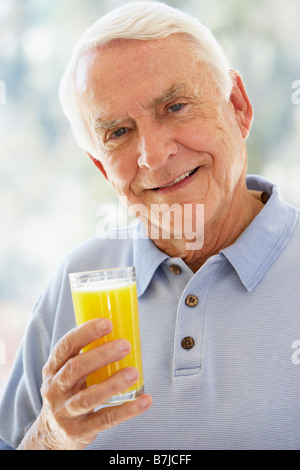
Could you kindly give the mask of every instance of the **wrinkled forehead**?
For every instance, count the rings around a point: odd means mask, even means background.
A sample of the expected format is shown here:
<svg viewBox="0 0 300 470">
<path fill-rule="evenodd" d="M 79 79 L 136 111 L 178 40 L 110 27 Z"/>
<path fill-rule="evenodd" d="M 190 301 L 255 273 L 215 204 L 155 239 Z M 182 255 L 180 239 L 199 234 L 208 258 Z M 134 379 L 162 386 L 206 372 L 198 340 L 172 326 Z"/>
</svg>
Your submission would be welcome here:
<svg viewBox="0 0 300 470">
<path fill-rule="evenodd" d="M 126 78 L 129 77 L 137 83 L 147 77 L 147 73 L 151 78 L 155 73 L 162 74 L 168 73 L 173 76 L 179 73 L 193 76 L 195 72 L 195 67 L 198 60 L 199 62 L 195 45 L 188 41 L 185 35 L 179 34 L 174 34 L 165 38 L 145 41 L 130 39 L 114 40 L 104 46 L 99 46 L 93 50 L 84 52 L 80 57 L 77 63 L 75 78 L 75 85 L 77 93 L 81 94 L 88 92 L 91 86 L 100 85 L 103 90 L 106 87 L 110 88 L 113 82 L 120 83 L 120 87 L 125 86 Z M 134 69 L 134 76 L 130 72 Z"/>
</svg>

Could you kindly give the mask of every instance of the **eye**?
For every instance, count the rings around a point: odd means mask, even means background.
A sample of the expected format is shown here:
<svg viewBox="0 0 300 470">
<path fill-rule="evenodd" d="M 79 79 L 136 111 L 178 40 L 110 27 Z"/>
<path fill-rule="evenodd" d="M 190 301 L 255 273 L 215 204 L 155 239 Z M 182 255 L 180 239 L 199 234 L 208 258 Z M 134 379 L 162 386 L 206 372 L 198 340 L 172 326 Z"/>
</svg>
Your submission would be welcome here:
<svg viewBox="0 0 300 470">
<path fill-rule="evenodd" d="M 170 113 L 176 112 L 182 109 L 185 105 L 185 103 L 176 103 L 172 105 L 167 108 L 167 112 Z"/>
<path fill-rule="evenodd" d="M 109 138 L 118 138 L 122 136 L 127 132 L 127 128 L 123 127 L 122 127 L 118 129 L 111 134 L 110 134 Z"/>
</svg>

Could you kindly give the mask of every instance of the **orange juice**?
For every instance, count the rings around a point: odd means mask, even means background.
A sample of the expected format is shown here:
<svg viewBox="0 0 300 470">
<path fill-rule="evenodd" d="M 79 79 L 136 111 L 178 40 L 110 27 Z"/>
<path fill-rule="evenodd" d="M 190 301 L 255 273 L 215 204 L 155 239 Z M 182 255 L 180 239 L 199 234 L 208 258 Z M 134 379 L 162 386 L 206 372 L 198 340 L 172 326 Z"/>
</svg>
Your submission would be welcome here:
<svg viewBox="0 0 300 470">
<path fill-rule="evenodd" d="M 120 401 L 117 397 L 113 397 L 113 402 L 122 401 L 122 397 L 132 399 L 139 395 L 143 390 L 143 377 L 141 348 L 139 330 L 138 304 L 137 297 L 136 284 L 134 280 L 126 279 L 125 280 L 111 279 L 107 280 L 103 283 L 95 278 L 95 272 L 93 272 L 94 280 L 75 287 L 71 280 L 73 302 L 77 326 L 89 320 L 101 317 L 105 317 L 111 320 L 113 325 L 113 329 L 111 333 L 102 338 L 91 343 L 84 348 L 83 352 L 98 346 L 105 342 L 114 340 L 120 338 L 126 338 L 131 344 L 131 352 L 123 359 L 114 363 L 110 364 L 95 372 L 89 375 L 87 379 L 87 387 L 101 382 L 113 374 L 117 371 L 126 367 L 136 367 L 139 372 L 139 379 L 135 384 L 120 394 Z M 105 272 L 113 271 L 115 275 L 115 270 L 109 270 Z"/>
</svg>

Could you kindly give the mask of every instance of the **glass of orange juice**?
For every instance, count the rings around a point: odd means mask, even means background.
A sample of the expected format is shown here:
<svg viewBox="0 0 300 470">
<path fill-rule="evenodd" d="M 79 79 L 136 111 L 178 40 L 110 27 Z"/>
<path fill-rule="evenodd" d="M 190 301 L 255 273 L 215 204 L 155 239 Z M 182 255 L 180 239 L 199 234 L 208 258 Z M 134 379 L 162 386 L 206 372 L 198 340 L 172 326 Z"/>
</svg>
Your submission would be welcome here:
<svg viewBox="0 0 300 470">
<path fill-rule="evenodd" d="M 113 325 L 113 331 L 104 337 L 89 344 L 81 352 L 85 352 L 106 342 L 121 338 L 126 339 L 131 343 L 131 352 L 121 360 L 110 364 L 89 375 L 86 380 L 87 386 L 98 384 L 116 372 L 126 367 L 136 367 L 139 372 L 139 378 L 137 382 L 126 390 L 114 396 L 106 403 L 115 404 L 133 400 L 144 392 L 141 347 L 139 325 L 138 305 L 135 275 L 135 267 L 128 267 L 75 273 L 69 274 L 70 283 L 77 326 L 89 320 L 102 317 L 110 319 Z"/>
</svg>

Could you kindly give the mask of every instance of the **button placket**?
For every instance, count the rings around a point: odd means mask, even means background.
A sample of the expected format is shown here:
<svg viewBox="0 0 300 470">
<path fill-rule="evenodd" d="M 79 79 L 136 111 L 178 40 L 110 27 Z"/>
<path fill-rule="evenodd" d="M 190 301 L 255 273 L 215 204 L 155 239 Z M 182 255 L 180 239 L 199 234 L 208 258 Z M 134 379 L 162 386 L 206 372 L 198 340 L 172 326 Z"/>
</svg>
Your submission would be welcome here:
<svg viewBox="0 0 300 470">
<path fill-rule="evenodd" d="M 174 364 L 175 368 L 174 372 L 175 376 L 183 376 L 196 374 L 200 371 L 201 353 L 202 324 L 201 303 L 199 295 L 197 291 L 193 289 L 187 287 L 181 298 L 178 308 L 175 341 L 174 345 L 175 351 L 175 360 Z M 191 290 L 194 290 L 194 294 L 190 294 Z"/>
<path fill-rule="evenodd" d="M 192 282 L 188 283 L 181 297 L 178 308 L 175 342 L 174 346 L 175 350 L 175 360 L 174 364 L 175 368 L 175 376 L 184 376 L 196 374 L 200 372 L 203 328 L 203 307 L 205 303 L 201 301 L 202 299 L 199 293 L 199 286 L 194 277 Z"/>
<path fill-rule="evenodd" d="M 223 258 L 217 255 L 205 263 L 197 273 L 195 273 L 191 279 L 186 285 L 181 295 L 177 310 L 177 318 L 175 330 L 174 347 L 174 376 L 178 377 L 198 374 L 201 370 L 202 364 L 202 354 L 204 354 L 203 343 L 205 332 L 205 317 L 206 313 L 208 296 L 212 288 L 214 280 L 221 264 L 223 263 Z"/>
<path fill-rule="evenodd" d="M 182 339 L 181 344 L 181 345 L 184 349 L 188 350 L 193 348 L 195 343 L 194 338 L 190 336 L 186 336 Z M 199 302 L 199 301 L 196 295 L 192 294 L 189 294 L 185 299 L 185 303 L 188 307 L 193 308 L 197 306 Z"/>
</svg>

